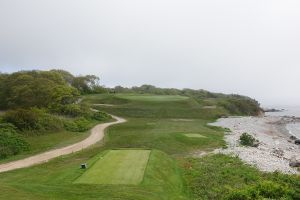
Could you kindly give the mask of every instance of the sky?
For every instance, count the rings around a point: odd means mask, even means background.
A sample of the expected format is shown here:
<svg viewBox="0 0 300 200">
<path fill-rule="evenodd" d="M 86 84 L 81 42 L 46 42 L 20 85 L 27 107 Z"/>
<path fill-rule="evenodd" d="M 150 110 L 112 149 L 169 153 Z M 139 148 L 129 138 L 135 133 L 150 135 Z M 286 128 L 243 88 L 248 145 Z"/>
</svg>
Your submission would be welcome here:
<svg viewBox="0 0 300 200">
<path fill-rule="evenodd" d="M 255 98 L 263 105 L 300 105 L 300 0 L 161 0 L 10 0 L 0 0 L 0 72 L 10 72 L 22 70 L 39 69 L 44 70 L 58 68 L 67 70 L 77 75 L 94 74 L 100 77 L 102 84 L 110 87 L 118 85 L 127 86 L 150 84 L 161 87 L 204 89 L 214 92 L 237 93 Z"/>
</svg>

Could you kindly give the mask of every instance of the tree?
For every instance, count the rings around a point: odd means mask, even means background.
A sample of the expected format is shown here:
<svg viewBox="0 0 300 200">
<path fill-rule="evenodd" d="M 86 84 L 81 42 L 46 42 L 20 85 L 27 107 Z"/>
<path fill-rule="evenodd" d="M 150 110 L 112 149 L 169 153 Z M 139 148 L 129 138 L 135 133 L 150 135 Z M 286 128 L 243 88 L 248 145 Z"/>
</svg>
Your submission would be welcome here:
<svg viewBox="0 0 300 200">
<path fill-rule="evenodd" d="M 87 94 L 96 93 L 97 89 L 98 91 L 100 86 L 101 89 L 100 83 L 99 85 L 100 78 L 94 75 L 89 75 L 85 76 L 79 76 L 74 78 L 72 84 L 72 86 L 79 90 L 81 93 L 82 94 Z"/>
</svg>

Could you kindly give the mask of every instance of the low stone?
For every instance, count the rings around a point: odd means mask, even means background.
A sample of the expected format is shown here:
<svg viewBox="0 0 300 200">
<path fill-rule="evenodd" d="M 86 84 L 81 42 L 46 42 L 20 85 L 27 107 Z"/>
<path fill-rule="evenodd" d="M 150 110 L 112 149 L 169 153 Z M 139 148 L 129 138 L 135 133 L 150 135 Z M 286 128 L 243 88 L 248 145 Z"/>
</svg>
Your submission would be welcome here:
<svg viewBox="0 0 300 200">
<path fill-rule="evenodd" d="M 274 150 L 273 148 L 272 154 L 278 157 L 283 157 L 284 155 L 284 151 L 283 150 L 279 148 L 275 148 Z"/>
<path fill-rule="evenodd" d="M 294 136 L 290 136 L 290 139 L 292 140 L 296 140 L 298 139 Z"/>
<path fill-rule="evenodd" d="M 300 167 L 300 161 L 290 161 L 289 166 L 294 167 Z"/>
</svg>

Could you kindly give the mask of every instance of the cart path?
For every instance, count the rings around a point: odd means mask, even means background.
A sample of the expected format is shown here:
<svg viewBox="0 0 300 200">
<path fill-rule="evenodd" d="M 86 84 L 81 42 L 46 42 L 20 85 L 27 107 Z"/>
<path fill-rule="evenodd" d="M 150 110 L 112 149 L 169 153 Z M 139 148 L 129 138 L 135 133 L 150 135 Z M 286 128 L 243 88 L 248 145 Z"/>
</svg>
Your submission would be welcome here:
<svg viewBox="0 0 300 200">
<path fill-rule="evenodd" d="M 126 120 L 120 117 L 115 116 L 111 116 L 117 121 L 107 123 L 99 124 L 95 126 L 95 127 L 91 129 L 91 133 L 89 137 L 77 143 L 64 147 L 52 150 L 32 156 L 19 160 L 3 164 L 0 165 L 0 172 L 4 172 L 27 167 L 38 164 L 47 162 L 52 159 L 63 155 L 71 154 L 71 153 L 79 151 L 88 147 L 102 140 L 104 136 L 105 129 L 110 126 L 117 124 L 126 122 Z"/>
</svg>

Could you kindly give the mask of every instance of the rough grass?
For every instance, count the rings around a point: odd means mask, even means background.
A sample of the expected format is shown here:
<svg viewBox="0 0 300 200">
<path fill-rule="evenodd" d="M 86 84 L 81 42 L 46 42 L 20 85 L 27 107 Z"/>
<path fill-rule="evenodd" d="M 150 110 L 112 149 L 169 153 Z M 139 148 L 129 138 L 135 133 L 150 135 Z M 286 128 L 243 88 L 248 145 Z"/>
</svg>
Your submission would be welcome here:
<svg viewBox="0 0 300 200">
<path fill-rule="evenodd" d="M 89 169 L 73 183 L 94 184 L 125 184 L 129 185 L 131 184 L 135 185 L 139 184 L 143 180 L 144 174 L 145 169 L 147 165 L 149 157 L 151 150 L 110 150 L 103 156 L 99 157 L 98 161 L 92 165 L 90 169 Z"/>
<path fill-rule="evenodd" d="M 31 135 L 25 136 L 25 140 L 30 144 L 30 150 L 14 156 L 8 157 L 10 158 L 0 160 L 0 163 L 4 163 L 7 162 L 24 158 L 34 154 L 40 153 L 51 149 L 58 148 L 78 142 L 89 136 L 90 132 L 89 130 L 84 132 L 74 132 L 66 131 L 62 130 L 64 131 L 59 131 L 57 132 L 38 135 Z"/>
<path fill-rule="evenodd" d="M 187 183 L 191 199 L 199 199 L 203 200 L 218 199 L 225 199 L 233 191 L 241 190 L 248 187 L 257 185 L 263 181 L 271 181 L 276 184 L 286 187 L 294 191 L 294 199 L 300 198 L 300 176 L 285 175 L 278 173 L 264 173 L 255 168 L 244 163 L 239 159 L 235 157 L 230 157 L 225 155 L 217 154 L 218 155 L 207 156 L 199 159 L 191 158 L 181 160 L 181 165 L 184 170 L 184 177 Z"/>
</svg>

